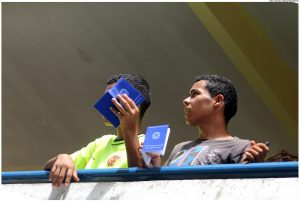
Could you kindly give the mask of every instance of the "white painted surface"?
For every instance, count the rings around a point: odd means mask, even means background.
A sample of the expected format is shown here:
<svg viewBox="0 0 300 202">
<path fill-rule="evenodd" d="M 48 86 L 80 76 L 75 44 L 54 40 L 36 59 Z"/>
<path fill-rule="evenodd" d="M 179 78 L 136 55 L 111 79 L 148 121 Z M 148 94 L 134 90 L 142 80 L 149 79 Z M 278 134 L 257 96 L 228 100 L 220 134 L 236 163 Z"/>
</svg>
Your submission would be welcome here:
<svg viewBox="0 0 300 202">
<path fill-rule="evenodd" d="M 173 200 L 228 199 L 285 199 L 294 200 L 298 199 L 299 187 L 299 182 L 298 178 L 260 178 L 258 179 L 231 179 L 197 180 L 183 180 L 161 181 L 148 181 L 126 182 L 102 182 L 98 183 L 94 182 L 86 183 L 74 183 L 69 187 L 52 188 L 51 183 L 31 184 L 7 184 L 1 186 L 1 192 L 5 192 L 6 195 L 17 196 L 22 196 L 30 198 L 43 199 L 104 199 L 108 200 L 113 199 L 152 199 Z"/>
</svg>

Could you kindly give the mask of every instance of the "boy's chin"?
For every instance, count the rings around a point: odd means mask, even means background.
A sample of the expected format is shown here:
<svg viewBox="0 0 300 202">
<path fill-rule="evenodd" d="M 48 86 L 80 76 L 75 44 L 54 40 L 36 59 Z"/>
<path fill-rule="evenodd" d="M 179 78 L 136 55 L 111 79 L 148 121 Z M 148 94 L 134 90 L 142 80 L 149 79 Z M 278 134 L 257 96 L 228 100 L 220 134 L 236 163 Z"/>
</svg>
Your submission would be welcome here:
<svg viewBox="0 0 300 202">
<path fill-rule="evenodd" d="M 195 124 L 189 120 L 185 120 L 186 125 L 193 126 L 195 126 Z"/>
<path fill-rule="evenodd" d="M 107 120 L 104 116 L 101 116 L 102 119 L 105 126 L 113 126 L 111 122 Z"/>
<path fill-rule="evenodd" d="M 109 127 L 113 126 L 112 123 L 108 122 L 110 121 L 105 121 L 104 124 L 105 126 L 109 126 Z"/>
</svg>

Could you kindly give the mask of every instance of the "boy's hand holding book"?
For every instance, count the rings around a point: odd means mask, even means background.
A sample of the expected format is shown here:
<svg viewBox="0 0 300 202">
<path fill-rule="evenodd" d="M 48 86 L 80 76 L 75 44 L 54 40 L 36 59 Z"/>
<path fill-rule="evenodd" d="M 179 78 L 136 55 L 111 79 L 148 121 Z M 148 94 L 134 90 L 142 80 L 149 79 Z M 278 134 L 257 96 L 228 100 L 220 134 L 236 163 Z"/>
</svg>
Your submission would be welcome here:
<svg viewBox="0 0 300 202">
<path fill-rule="evenodd" d="M 153 166 L 155 167 L 160 166 L 160 155 L 164 155 L 167 144 L 168 139 L 169 137 L 170 129 L 168 125 L 161 125 L 157 126 L 152 126 L 147 128 L 146 136 L 145 139 L 142 150 L 142 154 L 144 159 L 145 164 L 149 167 Z"/>
</svg>

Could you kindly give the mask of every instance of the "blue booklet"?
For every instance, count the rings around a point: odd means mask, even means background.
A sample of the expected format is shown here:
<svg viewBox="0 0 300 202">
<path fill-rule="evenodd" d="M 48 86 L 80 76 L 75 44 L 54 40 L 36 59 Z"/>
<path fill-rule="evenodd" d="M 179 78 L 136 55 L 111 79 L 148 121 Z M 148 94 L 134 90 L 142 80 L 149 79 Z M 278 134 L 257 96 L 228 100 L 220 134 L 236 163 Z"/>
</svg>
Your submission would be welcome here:
<svg viewBox="0 0 300 202">
<path fill-rule="evenodd" d="M 111 100 L 113 99 L 111 98 L 115 98 L 118 100 L 116 97 L 120 94 L 127 94 L 135 103 L 138 107 L 145 99 L 141 93 L 132 86 L 126 79 L 122 78 L 120 78 L 113 87 L 106 92 L 98 101 L 95 105 L 95 107 L 106 119 L 112 123 L 114 127 L 118 127 L 120 123 L 118 118 L 110 109 L 111 106 L 117 110 L 117 109 Z"/>
<path fill-rule="evenodd" d="M 143 146 L 142 151 L 142 155 L 147 166 L 148 165 L 149 166 L 151 159 L 146 153 L 147 152 L 154 153 L 162 155 L 164 155 L 168 140 L 170 131 L 169 125 L 160 125 L 158 126 L 151 126 L 147 128 L 146 135 Z"/>
</svg>

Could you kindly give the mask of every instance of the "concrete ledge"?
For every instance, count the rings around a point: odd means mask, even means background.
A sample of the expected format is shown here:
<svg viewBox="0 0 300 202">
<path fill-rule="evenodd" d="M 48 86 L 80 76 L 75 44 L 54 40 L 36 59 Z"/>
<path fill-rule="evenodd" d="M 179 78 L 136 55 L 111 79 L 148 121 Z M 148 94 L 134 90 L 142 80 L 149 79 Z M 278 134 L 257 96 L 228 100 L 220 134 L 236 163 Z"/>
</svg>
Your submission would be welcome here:
<svg viewBox="0 0 300 202">
<path fill-rule="evenodd" d="M 19 197 L 26 197 L 26 199 L 53 199 L 57 200 L 61 199 L 72 200 L 100 199 L 108 200 L 112 199 L 116 200 L 120 199 L 131 200 L 168 200 L 185 201 L 192 200 L 203 201 L 215 199 L 241 199 L 245 200 L 268 199 L 279 199 L 291 201 L 296 201 L 299 197 L 299 185 L 298 178 L 251 178 L 247 179 L 209 179 L 187 180 L 169 180 L 147 181 L 125 182 L 96 182 L 72 183 L 70 186 L 52 187 L 50 183 L 18 184 L 8 184 L 2 185 L 1 190 L 7 195 L 8 199 Z"/>
</svg>

